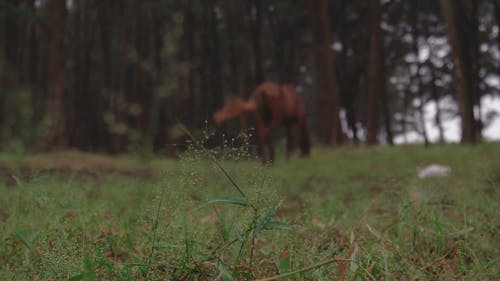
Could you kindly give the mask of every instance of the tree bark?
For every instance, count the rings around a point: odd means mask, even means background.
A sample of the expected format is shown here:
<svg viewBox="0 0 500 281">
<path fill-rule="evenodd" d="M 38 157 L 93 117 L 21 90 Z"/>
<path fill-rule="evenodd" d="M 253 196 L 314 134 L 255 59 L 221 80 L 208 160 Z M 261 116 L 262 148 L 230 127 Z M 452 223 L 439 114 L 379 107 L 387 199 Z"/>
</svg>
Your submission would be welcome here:
<svg viewBox="0 0 500 281">
<path fill-rule="evenodd" d="M 468 8 L 468 29 L 470 36 L 470 51 L 469 53 L 471 65 L 469 74 L 471 78 L 471 92 L 473 104 L 472 106 L 477 109 L 475 116 L 475 135 L 476 140 L 480 140 L 482 136 L 483 125 L 482 118 L 481 98 L 481 94 L 480 83 L 482 78 L 479 73 L 480 65 L 480 48 L 478 11 L 479 5 L 476 1 L 470 1 Z"/>
<path fill-rule="evenodd" d="M 135 0 L 134 6 L 135 10 L 135 50 L 137 54 L 137 61 L 134 66 L 134 85 L 133 102 L 139 106 L 135 116 L 137 129 L 140 134 L 140 140 L 138 144 L 146 151 L 151 150 L 152 146 L 150 123 L 150 112 L 153 90 L 153 80 L 154 64 L 152 50 L 152 39 L 151 35 L 152 27 L 151 0 Z"/>
<path fill-rule="evenodd" d="M 111 27 L 114 14 L 114 4 L 112 0 L 105 1 L 99 1 L 98 6 L 98 19 L 100 27 L 100 37 L 101 45 L 100 45 L 103 58 L 104 80 L 104 87 L 106 91 L 110 91 L 112 87 L 113 74 L 112 71 L 112 43 L 113 35 Z"/>
<path fill-rule="evenodd" d="M 196 95 L 196 72 L 195 70 L 198 66 L 195 41 L 196 37 L 196 26 L 194 9 L 192 0 L 185 1 L 184 22 L 184 32 L 186 48 L 184 51 L 186 60 L 189 62 L 189 67 L 187 81 L 187 99 L 186 96 L 177 97 L 177 103 L 184 102 L 184 113 L 181 119 L 185 121 L 186 126 L 190 127 L 194 125 L 195 121 L 194 117 L 196 116 L 196 102 L 190 105 L 185 101 L 193 101 L 197 100 Z M 180 111 L 179 108 L 173 111 Z"/>
<path fill-rule="evenodd" d="M 16 15 L 18 7 L 18 0 L 7 0 L 6 6 L 10 7 L 10 11 L 6 12 L 5 20 L 4 33 L 5 38 L 4 39 L 4 51 L 6 62 L 10 69 L 17 70 L 18 64 L 18 55 L 19 49 L 20 34 L 21 34 L 19 25 L 18 20 L 18 16 Z M 10 72 L 11 77 L 12 76 L 13 72 Z"/>
<path fill-rule="evenodd" d="M 468 53 L 469 49 L 467 45 L 468 39 L 465 33 L 465 27 L 462 20 L 465 18 L 463 8 L 460 1 L 446 0 L 441 0 L 441 4 L 447 24 L 448 32 L 448 37 L 451 47 L 454 66 L 454 74 L 458 99 L 459 111 L 461 118 L 461 127 L 462 131 L 461 142 L 473 144 L 477 142 L 477 137 L 475 127 L 475 120 L 473 111 L 472 88 L 472 83 L 470 73 L 471 64 L 468 58 Z"/>
<path fill-rule="evenodd" d="M 251 48 L 245 44 L 247 38 L 244 36 L 248 34 L 241 31 L 246 29 L 242 10 L 239 3 L 232 1 L 228 1 L 225 7 L 227 16 L 226 18 L 227 34 L 230 39 L 228 43 L 229 45 L 228 60 L 233 74 L 231 75 L 236 79 L 231 79 L 227 82 L 231 85 L 231 92 L 244 99 L 247 99 L 250 94 L 250 89 L 248 81 L 253 78 L 249 71 Z M 240 126 L 243 130 L 247 129 L 246 117 L 239 118 Z M 250 5 L 250 12 L 253 6 Z M 254 35 L 256 34 L 248 33 L 250 35 Z"/>
<path fill-rule="evenodd" d="M 197 102 L 191 101 L 187 101 L 187 107 L 193 107 L 192 119 L 195 127 L 200 127 L 205 126 L 205 120 L 211 120 L 211 116 L 223 102 L 222 71 L 222 67 L 223 63 L 220 51 L 219 32 L 219 21 L 216 14 L 216 8 L 218 4 L 216 0 L 210 1 L 203 1 L 201 15 L 201 29 L 200 33 L 201 37 L 201 49 L 204 51 L 201 54 L 200 81 L 200 96 Z"/>
<path fill-rule="evenodd" d="M 27 65 L 29 74 L 29 81 L 31 92 L 31 107 L 33 111 L 31 122 L 34 127 L 38 125 L 43 118 L 43 109 L 45 106 L 42 101 L 44 100 L 43 93 L 40 89 L 40 74 L 39 72 L 42 61 L 40 58 L 40 48 L 42 44 L 39 39 L 39 25 L 35 23 L 31 23 L 29 30 L 29 57 Z M 35 16 L 39 10 L 35 6 L 35 0 L 31 0 L 30 5 L 30 10 Z M 35 140 L 36 138 L 36 131 L 32 129 L 31 133 L 32 139 Z"/>
<path fill-rule="evenodd" d="M 385 82 L 381 80 L 382 86 L 381 96 L 382 104 L 382 108 L 384 120 L 384 124 L 386 143 L 392 146 L 394 143 L 393 139 L 394 139 L 392 128 L 392 116 L 391 111 L 389 105 L 389 99 L 385 90 Z"/>
<path fill-rule="evenodd" d="M 213 43 L 210 45 L 211 53 L 209 65 L 211 66 L 209 70 L 212 87 L 212 94 L 209 100 L 208 109 L 205 116 L 202 121 L 211 119 L 212 114 L 217 110 L 220 105 L 222 105 L 224 96 L 222 84 L 222 60 L 223 56 L 220 55 L 221 52 L 218 28 L 219 22 L 215 10 L 218 5 L 218 0 L 211 0 L 208 7 L 210 7 L 209 14 L 209 32 L 211 40 L 209 42 Z"/>
<path fill-rule="evenodd" d="M 59 150 L 68 147 L 68 130 L 67 126 L 68 118 L 68 114 L 66 110 L 67 106 L 67 83 L 66 56 L 67 52 L 64 40 L 66 27 L 66 17 L 67 13 L 66 6 L 66 0 L 51 0 L 48 2 L 49 12 L 49 41 L 48 64 L 48 96 L 46 116 L 47 130 L 43 146 L 43 150 Z"/>
<path fill-rule="evenodd" d="M 439 104 L 440 98 L 440 93 L 438 88 L 436 84 L 436 67 L 433 63 L 431 59 L 428 59 L 427 65 L 430 70 L 430 98 L 435 104 L 435 108 L 436 112 L 434 116 L 434 123 L 437 127 L 438 131 L 438 143 L 444 143 L 445 141 L 444 132 L 444 128 L 442 122 L 442 113 L 441 108 Z M 423 28 L 423 36 L 428 39 L 432 34 L 431 27 L 424 25 Z M 432 56 L 433 51 L 431 50 L 430 56 Z"/>
<path fill-rule="evenodd" d="M 310 1 L 310 15 L 312 24 L 316 70 L 316 76 L 318 92 L 317 97 L 317 104 L 318 114 L 316 118 L 318 125 L 318 138 L 323 144 L 340 145 L 342 141 L 342 134 L 339 116 L 340 105 L 339 98 L 339 89 L 334 62 L 334 54 L 331 46 L 332 42 L 331 35 L 330 9 L 329 0 L 319 0 L 317 1 Z"/>
<path fill-rule="evenodd" d="M 404 142 L 408 142 L 407 135 L 407 129 L 408 125 L 407 118 L 405 117 L 409 116 L 409 113 L 408 113 L 411 95 L 410 95 L 409 91 L 403 91 L 402 93 L 403 95 L 402 100 L 401 121 L 400 119 L 401 132 L 400 132 L 404 137 Z"/>
<path fill-rule="evenodd" d="M 500 28 L 500 1 L 493 1 L 494 8 L 495 12 L 495 16 L 497 24 L 497 26 L 499 26 Z M 497 35 L 496 40 L 497 38 L 497 43 L 500 47 L 500 35 Z"/>
<path fill-rule="evenodd" d="M 422 136 L 424 140 L 424 144 L 426 147 L 430 145 L 430 141 L 429 140 L 425 122 L 425 111 L 424 113 L 425 99 L 423 93 L 422 80 L 420 74 L 421 66 L 422 66 L 419 60 L 419 43 L 418 41 L 420 36 L 419 27 L 419 8 L 417 0 L 411 0 L 411 21 L 412 27 L 413 47 L 412 45 L 413 52 L 416 58 L 416 62 L 417 68 L 415 75 L 412 80 L 413 80 L 417 87 L 417 97 L 419 100 L 419 104 L 417 109 L 418 115 L 416 122 L 421 125 L 416 127 L 421 131 Z"/>
<path fill-rule="evenodd" d="M 132 30 L 132 25 L 128 11 L 128 1 L 116 1 L 116 21 L 125 23 L 120 28 L 116 37 L 119 43 L 118 54 L 116 61 L 115 72 L 116 79 L 113 79 L 113 90 L 109 99 L 109 110 L 112 115 L 114 120 L 107 126 L 108 136 L 107 150 L 111 153 L 116 153 L 124 151 L 127 144 L 126 133 L 131 123 L 126 116 L 125 107 L 127 99 L 130 95 L 132 82 L 131 75 L 132 64 L 128 56 L 131 52 L 132 40 Z M 122 125 L 126 129 L 122 131 L 117 131 L 114 127 L 118 124 Z"/>
<path fill-rule="evenodd" d="M 370 43 L 370 57 L 368 75 L 368 100 L 367 107 L 366 128 L 367 132 L 366 137 L 366 145 L 373 145 L 378 143 L 377 135 L 378 137 L 379 119 L 381 92 L 383 91 L 382 85 L 383 78 L 383 40 L 382 31 L 380 26 L 381 22 L 381 9 L 380 0 L 372 0 L 372 6 L 371 25 L 372 31 Z"/>
<path fill-rule="evenodd" d="M 1 144 L 4 138 L 3 130 L 4 128 L 4 119 L 5 119 L 4 115 L 6 111 L 6 94 L 2 94 L 1 96 L 0 94 L 0 144 Z M 3 79 L 0 79 L 0 91 L 5 92 L 6 92 L 5 85 L 6 85 L 5 78 L 1 78 Z"/>
<path fill-rule="evenodd" d="M 441 118 L 442 112 L 441 114 L 441 109 L 439 105 L 439 95 L 437 87 L 435 83 L 436 79 L 436 76 L 434 67 L 431 67 L 431 94 L 432 98 L 436 105 L 436 113 L 434 117 L 434 121 L 436 125 L 438 128 L 439 138 L 439 142 L 443 144 L 445 140 L 444 135 L 444 129 Z"/>
<path fill-rule="evenodd" d="M 262 0 L 252 0 L 252 6 L 251 10 L 256 12 L 253 15 L 253 48 L 254 70 L 255 76 L 254 81 L 254 85 L 258 85 L 264 81 L 264 76 L 262 60 L 262 44 L 261 40 L 263 20 L 262 13 Z"/>
<path fill-rule="evenodd" d="M 92 140 L 97 140 L 98 138 L 94 132 L 92 132 L 91 127 L 96 125 L 97 121 L 94 117 L 99 114 L 96 109 L 92 104 L 96 98 L 89 89 L 90 83 L 90 73 L 91 59 L 90 54 L 92 50 L 92 31 L 90 15 L 92 7 L 89 1 L 81 0 L 75 3 L 75 26 L 76 34 L 75 45 L 73 50 L 74 66 L 73 70 L 74 76 L 74 94 L 71 121 L 74 129 L 70 130 L 71 144 L 80 149 L 89 150 L 91 147 Z"/>
</svg>

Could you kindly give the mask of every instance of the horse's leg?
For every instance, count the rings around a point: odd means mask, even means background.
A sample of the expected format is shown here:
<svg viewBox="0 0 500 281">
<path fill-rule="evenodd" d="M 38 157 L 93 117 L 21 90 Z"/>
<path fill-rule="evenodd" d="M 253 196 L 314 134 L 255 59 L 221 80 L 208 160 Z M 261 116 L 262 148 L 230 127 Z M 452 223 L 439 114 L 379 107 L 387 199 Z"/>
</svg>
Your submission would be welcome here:
<svg viewBox="0 0 500 281">
<path fill-rule="evenodd" d="M 297 126 L 297 129 L 299 144 L 301 152 L 301 156 L 308 156 L 310 153 L 310 140 L 309 131 L 307 126 L 302 126 L 305 124 L 300 124 L 302 125 Z"/>
<path fill-rule="evenodd" d="M 287 125 L 286 127 L 287 141 L 287 149 L 286 158 L 289 159 L 292 151 L 293 151 L 294 143 L 292 127 L 291 125 Z"/>
<path fill-rule="evenodd" d="M 275 154 L 274 149 L 272 135 L 271 131 L 268 131 L 267 134 L 267 144 L 269 155 L 269 160 L 268 158 L 269 163 L 273 163 L 274 161 Z"/>
<path fill-rule="evenodd" d="M 266 154 L 265 147 L 267 144 L 267 139 L 265 129 L 265 127 L 259 122 L 257 125 L 257 129 L 258 147 L 258 152 L 259 156 L 262 160 L 264 163 L 266 160 Z"/>
</svg>

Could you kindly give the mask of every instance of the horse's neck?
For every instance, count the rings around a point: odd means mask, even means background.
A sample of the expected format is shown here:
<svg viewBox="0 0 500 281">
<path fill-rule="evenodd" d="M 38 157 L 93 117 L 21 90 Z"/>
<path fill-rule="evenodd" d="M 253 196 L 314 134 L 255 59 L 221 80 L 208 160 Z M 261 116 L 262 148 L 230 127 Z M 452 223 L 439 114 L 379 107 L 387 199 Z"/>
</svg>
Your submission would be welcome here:
<svg viewBox="0 0 500 281">
<path fill-rule="evenodd" d="M 233 118 L 245 115 L 250 113 L 256 111 L 257 107 L 257 104 L 255 100 L 251 99 L 247 101 L 243 100 L 244 99 L 236 98 L 238 99 L 231 104 L 227 106 L 231 113 L 232 112 L 229 117 L 229 118 Z"/>
<path fill-rule="evenodd" d="M 255 111 L 257 108 L 257 103 L 254 99 L 250 99 L 247 101 L 243 101 L 241 105 L 241 107 L 244 113 L 249 113 Z"/>
</svg>

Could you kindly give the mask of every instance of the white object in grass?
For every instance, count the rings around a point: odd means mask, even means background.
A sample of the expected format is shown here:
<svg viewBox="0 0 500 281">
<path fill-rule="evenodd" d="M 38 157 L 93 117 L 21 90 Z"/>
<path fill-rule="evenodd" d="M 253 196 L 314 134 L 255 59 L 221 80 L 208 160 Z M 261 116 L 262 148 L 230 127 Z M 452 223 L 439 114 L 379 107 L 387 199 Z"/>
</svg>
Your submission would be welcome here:
<svg viewBox="0 0 500 281">
<path fill-rule="evenodd" d="M 418 173 L 418 177 L 420 178 L 439 177 L 445 177 L 449 175 L 451 171 L 451 168 L 447 166 L 436 164 L 432 164 L 430 165 L 429 165 L 419 169 Z"/>
</svg>

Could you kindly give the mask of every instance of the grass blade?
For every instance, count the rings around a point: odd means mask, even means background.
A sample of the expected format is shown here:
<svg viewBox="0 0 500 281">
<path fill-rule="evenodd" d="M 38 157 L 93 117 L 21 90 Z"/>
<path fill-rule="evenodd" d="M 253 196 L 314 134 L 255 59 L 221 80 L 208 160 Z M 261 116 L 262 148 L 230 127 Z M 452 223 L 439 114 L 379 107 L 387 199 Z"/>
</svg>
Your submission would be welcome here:
<svg viewBox="0 0 500 281">
<path fill-rule="evenodd" d="M 208 205 L 214 204 L 217 203 L 227 203 L 235 205 L 246 206 L 244 207 L 249 206 L 248 200 L 246 198 L 242 197 L 218 197 L 220 198 L 215 198 L 208 201 L 203 204 L 196 209 L 200 209 Z"/>
<path fill-rule="evenodd" d="M 291 271 L 291 254 L 289 250 L 284 250 L 286 251 L 281 252 L 279 256 L 278 262 L 278 266 L 280 274 L 286 273 Z"/>
<path fill-rule="evenodd" d="M 228 281 L 236 281 L 236 280 L 221 264 L 219 267 L 219 274 L 218 278 L 214 278 L 217 280 Z"/>
</svg>

